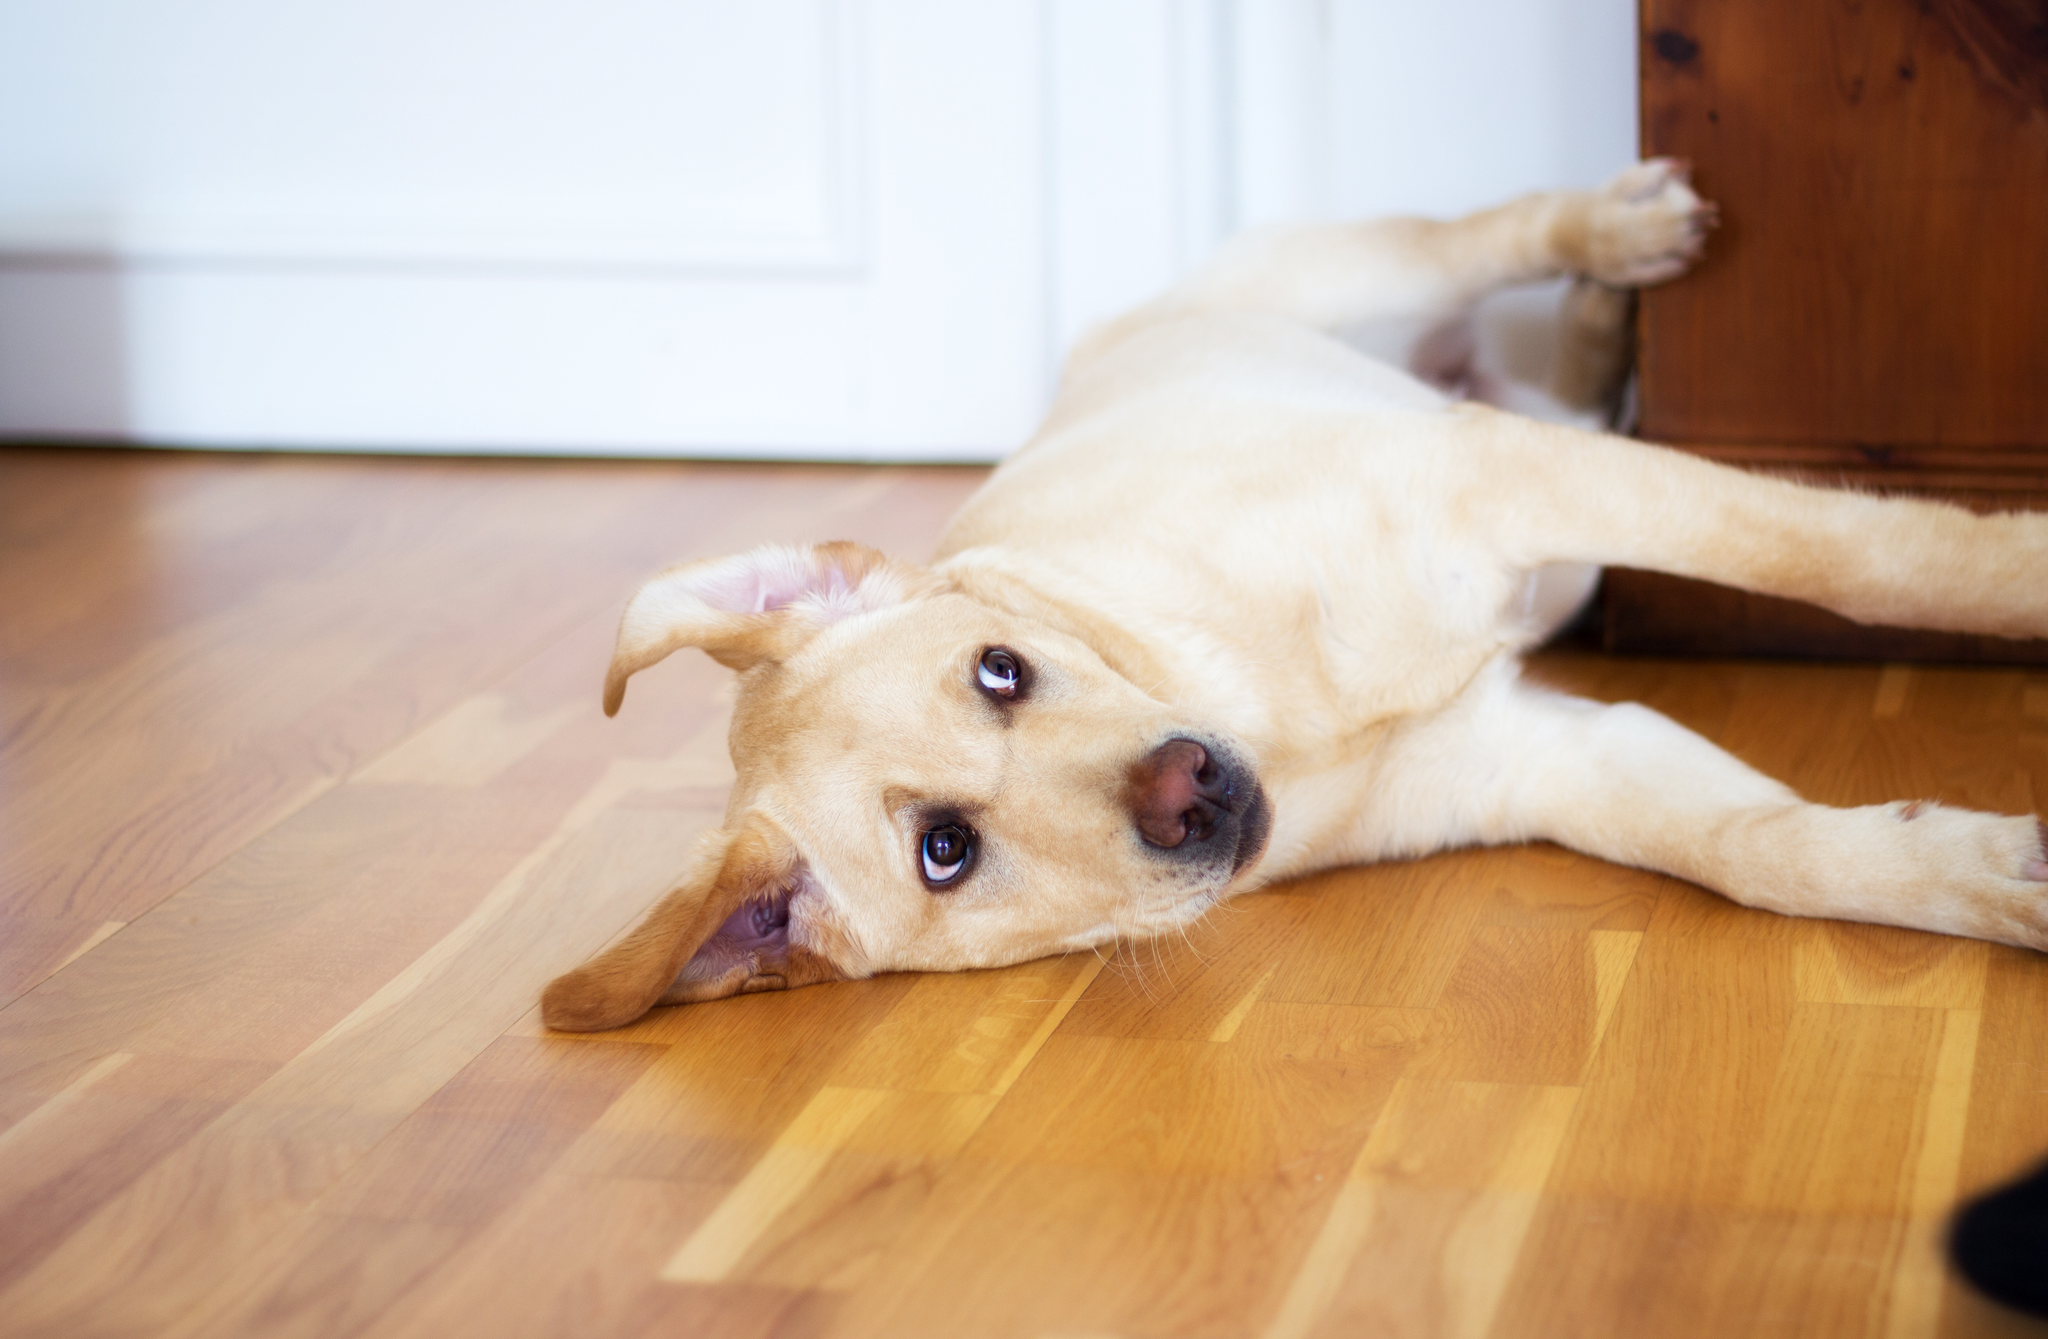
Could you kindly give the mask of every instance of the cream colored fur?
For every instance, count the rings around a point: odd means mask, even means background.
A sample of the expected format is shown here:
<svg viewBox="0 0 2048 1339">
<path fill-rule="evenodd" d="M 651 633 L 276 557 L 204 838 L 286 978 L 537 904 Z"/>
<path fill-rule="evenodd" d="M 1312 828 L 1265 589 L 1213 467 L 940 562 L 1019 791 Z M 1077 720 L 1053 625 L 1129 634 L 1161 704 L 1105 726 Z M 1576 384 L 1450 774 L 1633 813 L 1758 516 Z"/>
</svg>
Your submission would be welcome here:
<svg viewBox="0 0 2048 1339">
<path fill-rule="evenodd" d="M 1814 805 L 1652 710 L 1574 700 L 1519 681 L 1517 655 L 1547 635 L 1599 564 L 1665 571 L 1816 602 L 1858 620 L 2021 636 L 2048 636 L 2048 516 L 1974 516 L 1948 506 L 1827 491 L 1741 473 L 1639 442 L 1509 414 L 1425 382 L 1484 392 L 1484 371 L 1458 355 L 1461 323 L 1490 291 L 1559 274 L 1580 275 L 1551 389 L 1563 418 L 1613 387 L 1629 287 L 1673 278 L 1695 257 L 1711 215 L 1670 162 L 1632 167 L 1602 191 L 1538 195 L 1456 222 L 1395 221 L 1264 233 L 1238 242 L 1174 292 L 1088 336 L 1074 354 L 1045 425 L 954 518 L 932 567 L 917 568 L 850 545 L 768 550 L 657 575 L 628 608 L 607 697 L 614 709 L 630 674 L 682 646 L 701 646 L 740 672 L 731 809 L 705 860 L 633 937 L 550 987 L 545 1014 L 558 1027 L 625 1023 L 652 1004 L 880 971 L 992 965 L 1180 926 L 1226 896 L 1331 865 L 1540 838 L 1696 881 L 1748 905 L 2048 947 L 2048 867 L 2036 821 L 1913 804 L 1842 810 Z M 1135 766 L 1171 738 L 1245 761 L 1270 805 L 1270 838 L 1246 819 L 1248 863 L 1175 861 L 1134 832 Z M 943 819 L 974 833 L 975 862 L 956 884 L 935 888 L 919 873 L 923 835 Z M 976 670 L 992 646 L 1028 661 L 1034 684 L 1018 702 L 994 700 Z"/>
</svg>

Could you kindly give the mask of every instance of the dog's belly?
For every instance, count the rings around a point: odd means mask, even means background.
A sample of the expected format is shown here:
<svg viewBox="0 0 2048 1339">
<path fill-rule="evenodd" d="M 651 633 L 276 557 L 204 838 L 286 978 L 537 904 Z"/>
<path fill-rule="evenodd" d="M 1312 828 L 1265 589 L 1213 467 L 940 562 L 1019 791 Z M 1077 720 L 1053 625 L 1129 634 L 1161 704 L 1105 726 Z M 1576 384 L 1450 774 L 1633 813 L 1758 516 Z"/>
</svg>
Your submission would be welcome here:
<svg viewBox="0 0 2048 1339">
<path fill-rule="evenodd" d="M 1516 622 L 1530 630 L 1531 643 L 1547 639 L 1575 617 L 1588 603 L 1598 585 L 1602 569 L 1593 564 L 1558 563 L 1539 567 L 1525 577 L 1516 602 Z"/>
</svg>

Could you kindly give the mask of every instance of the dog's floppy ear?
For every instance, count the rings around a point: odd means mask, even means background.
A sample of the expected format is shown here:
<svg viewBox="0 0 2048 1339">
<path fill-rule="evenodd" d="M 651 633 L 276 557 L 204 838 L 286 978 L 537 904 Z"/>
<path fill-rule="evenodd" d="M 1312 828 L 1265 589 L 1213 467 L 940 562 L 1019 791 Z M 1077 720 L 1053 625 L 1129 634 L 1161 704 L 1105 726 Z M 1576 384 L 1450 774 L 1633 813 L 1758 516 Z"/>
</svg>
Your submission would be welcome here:
<svg viewBox="0 0 2048 1339">
<path fill-rule="evenodd" d="M 553 980 L 542 994 L 542 1017 L 548 1027 L 568 1031 L 592 1031 L 622 1026 L 639 1018 L 657 1003 L 682 1003 L 756 991 L 782 989 L 846 976 L 825 957 L 788 941 L 790 901 L 805 879 L 801 858 L 779 826 L 753 811 L 736 828 L 706 833 L 690 872 L 629 935 L 581 966 Z"/>
<path fill-rule="evenodd" d="M 738 671 L 787 656 L 823 627 L 841 618 L 897 604 L 933 583 L 928 573 L 859 544 L 840 541 L 810 546 L 770 545 L 733 557 L 689 563 L 666 569 L 645 583 L 629 603 L 623 616 L 603 695 L 606 715 L 617 713 L 628 677 L 686 646 L 700 646 L 721 663 Z"/>
</svg>

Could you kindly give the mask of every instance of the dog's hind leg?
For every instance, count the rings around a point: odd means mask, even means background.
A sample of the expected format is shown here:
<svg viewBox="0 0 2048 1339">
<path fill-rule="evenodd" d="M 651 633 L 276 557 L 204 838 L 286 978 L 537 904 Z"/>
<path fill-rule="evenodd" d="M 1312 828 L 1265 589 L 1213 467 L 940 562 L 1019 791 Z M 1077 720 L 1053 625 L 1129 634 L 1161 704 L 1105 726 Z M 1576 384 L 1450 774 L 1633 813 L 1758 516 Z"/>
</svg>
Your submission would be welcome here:
<svg viewBox="0 0 2048 1339">
<path fill-rule="evenodd" d="M 1620 397 L 1633 360 L 1634 289 L 1614 288 L 1586 276 L 1578 276 L 1559 306 L 1554 357 L 1546 390 L 1565 408 L 1578 411 L 1598 411 L 1607 416 Z"/>
<path fill-rule="evenodd" d="M 1970 812 L 1919 801 L 1843 809 L 1813 804 L 1657 712 L 1636 704 L 1604 705 L 1530 687 L 1503 659 L 1444 711 L 1397 727 L 1373 762 L 1376 780 L 1363 797 L 1355 844 L 1341 854 L 1355 860 L 1415 854 L 1450 846 L 1546 839 L 1601 858 L 1678 875 L 1747 905 L 1792 915 L 1862 920 L 2048 949 L 2048 835 L 2035 819 Z"/>
<path fill-rule="evenodd" d="M 1585 275 L 1612 289 L 1628 289 L 1676 277 L 1696 258 L 1714 213 L 1687 185 L 1683 168 L 1669 159 L 1630 166 L 1599 190 L 1538 193 L 1452 221 L 1399 218 L 1347 224 L 1272 228 L 1240 236 L 1163 297 L 1090 334 L 1075 351 L 1079 358 L 1148 323 L 1196 312 L 1254 312 L 1286 317 L 1345 337 L 1364 351 L 1439 381 L 1456 376 L 1462 325 L 1479 299 L 1498 289 L 1567 274 Z"/>
<path fill-rule="evenodd" d="M 1469 321 L 1452 328 L 1438 343 L 1455 340 L 1461 330 L 1470 348 L 1445 376 L 1425 353 L 1411 360 L 1411 371 L 1467 398 L 1533 417 L 1589 429 L 1612 428 L 1624 418 L 1626 389 L 1634 358 L 1635 289 L 1612 287 L 1580 274 L 1561 292 L 1531 293 L 1497 306 L 1481 305 Z"/>
</svg>

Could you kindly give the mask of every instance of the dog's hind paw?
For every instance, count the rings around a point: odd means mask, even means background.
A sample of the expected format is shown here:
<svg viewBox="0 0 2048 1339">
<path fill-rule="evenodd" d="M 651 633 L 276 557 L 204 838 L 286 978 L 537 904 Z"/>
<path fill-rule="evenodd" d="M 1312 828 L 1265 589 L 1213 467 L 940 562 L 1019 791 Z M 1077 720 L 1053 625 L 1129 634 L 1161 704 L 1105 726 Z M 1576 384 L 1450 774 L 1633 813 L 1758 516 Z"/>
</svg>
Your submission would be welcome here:
<svg viewBox="0 0 2048 1339">
<path fill-rule="evenodd" d="M 1658 158 L 1631 165 L 1591 195 L 1584 240 L 1584 271 L 1597 281 L 1618 288 L 1642 287 L 1669 280 L 1684 272 L 1701 254 L 1707 232 L 1717 223 L 1717 207 L 1702 200 L 1690 189 L 1687 166 L 1675 159 Z"/>
</svg>

